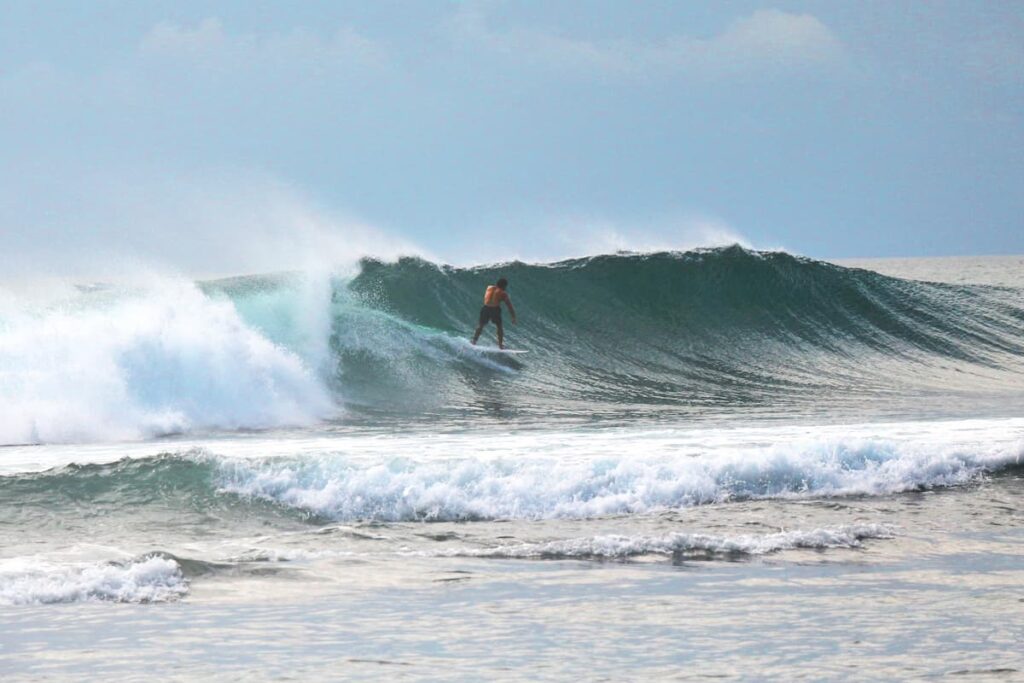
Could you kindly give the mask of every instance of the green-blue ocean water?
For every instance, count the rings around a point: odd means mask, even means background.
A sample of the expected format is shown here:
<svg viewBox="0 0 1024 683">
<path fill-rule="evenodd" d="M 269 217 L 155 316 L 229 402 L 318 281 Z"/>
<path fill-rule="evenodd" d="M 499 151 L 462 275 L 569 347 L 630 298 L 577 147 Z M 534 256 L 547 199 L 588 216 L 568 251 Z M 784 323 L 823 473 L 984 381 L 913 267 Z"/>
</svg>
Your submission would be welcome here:
<svg viewBox="0 0 1024 683">
<path fill-rule="evenodd" d="M 351 268 L 190 282 L 160 276 L 143 283 L 93 283 L 34 298 L 6 297 L 0 307 L 0 670 L 11 679 L 178 679 L 574 679 L 705 678 L 917 679 L 955 675 L 1009 680 L 1024 673 L 1024 552 L 1024 288 L 1022 259 L 929 259 L 838 264 L 734 247 L 678 253 L 608 255 L 551 264 L 453 268 L 410 258 L 391 263 L 367 260 Z M 529 353 L 508 358 L 469 346 L 484 285 L 507 276 L 520 324 L 506 324 L 507 345 Z"/>
</svg>

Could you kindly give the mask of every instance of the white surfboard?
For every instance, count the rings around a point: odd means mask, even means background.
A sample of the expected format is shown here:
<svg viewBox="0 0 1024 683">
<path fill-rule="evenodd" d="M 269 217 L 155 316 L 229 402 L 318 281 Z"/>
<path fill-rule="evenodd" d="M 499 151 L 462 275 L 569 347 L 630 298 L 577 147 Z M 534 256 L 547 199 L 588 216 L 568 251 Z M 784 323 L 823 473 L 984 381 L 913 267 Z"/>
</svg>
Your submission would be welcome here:
<svg viewBox="0 0 1024 683">
<path fill-rule="evenodd" d="M 500 349 L 496 347 L 488 347 L 472 346 L 473 349 L 482 353 L 505 354 L 511 355 L 524 354 L 528 353 L 528 350 L 516 349 Z"/>
</svg>

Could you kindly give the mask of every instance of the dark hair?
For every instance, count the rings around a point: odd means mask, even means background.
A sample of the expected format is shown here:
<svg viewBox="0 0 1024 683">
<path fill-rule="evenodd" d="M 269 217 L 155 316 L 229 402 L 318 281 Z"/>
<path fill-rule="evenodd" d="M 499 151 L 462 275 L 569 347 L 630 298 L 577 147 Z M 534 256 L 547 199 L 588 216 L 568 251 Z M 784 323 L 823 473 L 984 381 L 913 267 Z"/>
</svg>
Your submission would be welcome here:
<svg viewBox="0 0 1024 683">
<path fill-rule="evenodd" d="M 496 285 L 497 287 L 501 289 L 505 289 L 507 287 L 508 283 L 507 279 L 503 277 L 497 280 Z"/>
</svg>

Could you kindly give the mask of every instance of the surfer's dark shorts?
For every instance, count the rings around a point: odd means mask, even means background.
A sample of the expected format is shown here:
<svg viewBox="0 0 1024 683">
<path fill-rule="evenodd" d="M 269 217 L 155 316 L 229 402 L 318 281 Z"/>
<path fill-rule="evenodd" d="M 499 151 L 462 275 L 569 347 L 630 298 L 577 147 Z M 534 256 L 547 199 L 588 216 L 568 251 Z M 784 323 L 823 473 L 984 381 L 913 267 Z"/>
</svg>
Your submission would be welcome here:
<svg viewBox="0 0 1024 683">
<path fill-rule="evenodd" d="M 484 305 L 481 309 L 479 316 L 479 325 L 483 326 L 489 322 L 493 322 L 496 326 L 502 326 L 502 316 L 500 307 L 493 307 Z"/>
</svg>

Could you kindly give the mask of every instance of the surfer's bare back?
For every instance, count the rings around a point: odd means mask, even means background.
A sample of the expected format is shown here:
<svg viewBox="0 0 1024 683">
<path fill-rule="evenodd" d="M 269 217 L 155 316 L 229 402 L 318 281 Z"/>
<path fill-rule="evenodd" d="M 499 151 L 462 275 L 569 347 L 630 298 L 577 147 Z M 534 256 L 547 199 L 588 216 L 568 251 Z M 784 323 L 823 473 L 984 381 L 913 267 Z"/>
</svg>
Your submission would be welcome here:
<svg viewBox="0 0 1024 683">
<path fill-rule="evenodd" d="M 494 285 L 488 286 L 485 292 L 482 307 L 479 316 L 479 322 L 472 340 L 472 344 L 476 344 L 485 325 L 489 322 L 493 322 L 497 329 L 497 341 L 499 349 L 504 349 L 503 342 L 503 329 L 502 314 L 500 306 L 503 301 L 508 308 L 512 323 L 516 324 L 517 320 L 515 310 L 507 291 L 508 281 L 503 277 L 498 279 Z"/>
</svg>

